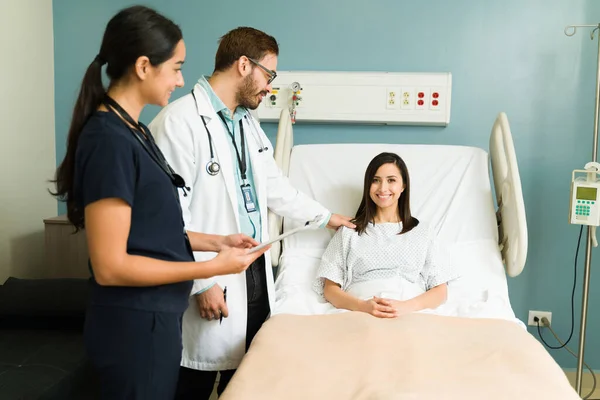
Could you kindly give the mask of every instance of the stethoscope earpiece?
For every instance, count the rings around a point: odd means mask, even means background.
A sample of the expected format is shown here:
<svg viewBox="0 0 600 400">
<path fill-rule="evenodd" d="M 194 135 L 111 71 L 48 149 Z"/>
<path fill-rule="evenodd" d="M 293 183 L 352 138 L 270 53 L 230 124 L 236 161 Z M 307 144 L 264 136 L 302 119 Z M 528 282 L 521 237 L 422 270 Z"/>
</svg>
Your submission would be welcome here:
<svg viewBox="0 0 600 400">
<path fill-rule="evenodd" d="M 254 133 L 258 132 L 255 121 L 254 120 L 247 112 L 246 115 L 244 117 L 246 120 L 254 126 Z M 258 150 L 259 153 L 263 153 L 261 152 L 266 151 L 269 149 L 266 145 L 265 147 L 264 144 L 261 139 L 259 135 L 258 138 L 258 140 L 260 144 L 260 146 Z"/>
</svg>

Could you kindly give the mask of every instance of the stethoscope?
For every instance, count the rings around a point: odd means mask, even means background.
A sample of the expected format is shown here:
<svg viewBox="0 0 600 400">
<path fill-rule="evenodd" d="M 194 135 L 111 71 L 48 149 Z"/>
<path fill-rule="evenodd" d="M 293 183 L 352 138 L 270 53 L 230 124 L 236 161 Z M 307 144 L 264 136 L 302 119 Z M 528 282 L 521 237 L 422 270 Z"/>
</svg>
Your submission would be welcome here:
<svg viewBox="0 0 600 400">
<path fill-rule="evenodd" d="M 205 118 L 204 116 L 201 116 L 202 121 L 206 131 L 208 138 L 210 153 L 210 159 L 206 165 L 206 169 L 207 173 L 211 176 L 216 176 L 220 172 L 221 168 L 220 163 L 215 159 L 212 137 Z M 250 124 L 252 124 L 253 135 L 260 145 L 258 152 L 261 153 L 269 149 L 264 144 L 261 137 L 257 134 L 258 130 L 255 123 L 254 118 L 250 117 L 250 119 L 247 111 L 243 118 Z M 239 124 L 240 128 L 240 134 L 243 138 L 244 132 L 243 123 L 241 119 Z M 191 93 L 194 99 L 198 111 L 197 101 L 194 90 L 192 90 Z M 223 116 L 219 114 L 219 115 L 223 121 Z M 245 152 L 245 149 L 241 150 Z"/>
<path fill-rule="evenodd" d="M 216 176 L 220 171 L 220 164 L 215 160 L 212 140 L 212 136 L 209 130 L 204 116 L 201 116 L 208 138 L 210 151 L 210 161 L 206 165 L 206 170 L 208 174 L 212 176 Z M 192 94 L 195 98 L 193 91 Z"/>
<path fill-rule="evenodd" d="M 132 126 L 125 124 L 129 130 L 150 156 L 168 176 L 172 184 L 173 192 L 180 209 L 180 216 L 186 248 L 192 260 L 193 258 L 193 252 L 183 218 L 183 213 L 181 210 L 181 204 L 177 188 L 182 189 L 184 197 L 187 196 L 187 192 L 192 190 L 189 186 L 186 186 L 185 180 L 179 175 L 175 173 L 166 160 L 166 159 L 156 144 L 152 135 L 146 127 L 132 118 L 116 101 L 106 94 L 105 95 L 102 102 L 109 112 L 112 112 L 121 117 L 126 122 Z M 146 136 L 150 144 L 148 145 L 140 133 Z"/>
<path fill-rule="evenodd" d="M 136 129 L 133 129 L 129 126 L 127 126 L 129 130 L 150 156 L 169 177 L 174 187 L 182 189 L 184 197 L 187 196 L 187 191 L 191 190 L 190 186 L 186 186 L 185 180 L 178 174 L 174 172 L 166 160 L 164 156 L 154 141 L 154 139 L 150 132 L 144 126 L 137 122 L 113 99 L 110 96 L 106 95 L 103 100 L 104 104 L 109 111 L 114 112 Z M 144 134 L 150 143 L 150 147 L 139 134 L 140 133 Z M 175 191 L 176 197 L 179 201 L 179 197 Z"/>
</svg>

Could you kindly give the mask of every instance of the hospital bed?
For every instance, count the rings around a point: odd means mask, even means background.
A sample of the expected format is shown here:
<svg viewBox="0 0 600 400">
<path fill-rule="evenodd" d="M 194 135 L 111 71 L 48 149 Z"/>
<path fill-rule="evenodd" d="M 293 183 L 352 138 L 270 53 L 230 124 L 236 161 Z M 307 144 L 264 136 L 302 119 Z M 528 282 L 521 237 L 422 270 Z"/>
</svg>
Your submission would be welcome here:
<svg viewBox="0 0 600 400">
<path fill-rule="evenodd" d="M 331 230 L 306 230 L 285 238 L 281 247 L 273 247 L 274 265 L 278 265 L 275 306 L 270 319 L 263 325 L 222 397 L 228 399 L 553 399 L 565 400 L 578 398 L 558 364 L 515 316 L 508 295 L 507 276 L 517 276 L 524 268 L 527 252 L 527 229 L 517 162 L 507 117 L 502 112 L 493 124 L 490 144 L 493 190 L 490 181 L 490 156 L 484 149 L 462 146 L 432 145 L 352 144 L 293 145 L 292 125 L 283 111 L 276 142 L 275 159 L 294 186 L 337 213 L 353 216 L 361 198 L 364 172 L 369 161 L 381 151 L 397 152 L 407 163 L 411 179 L 411 206 L 413 215 L 431 226 L 446 248 L 449 259 L 460 270 L 461 278 L 449 284 L 447 302 L 439 308 L 392 319 L 378 319 L 364 313 L 336 310 L 311 290 L 320 258 L 333 234 Z M 297 227 L 300 221 L 282 220 L 270 215 L 271 235 Z"/>
</svg>

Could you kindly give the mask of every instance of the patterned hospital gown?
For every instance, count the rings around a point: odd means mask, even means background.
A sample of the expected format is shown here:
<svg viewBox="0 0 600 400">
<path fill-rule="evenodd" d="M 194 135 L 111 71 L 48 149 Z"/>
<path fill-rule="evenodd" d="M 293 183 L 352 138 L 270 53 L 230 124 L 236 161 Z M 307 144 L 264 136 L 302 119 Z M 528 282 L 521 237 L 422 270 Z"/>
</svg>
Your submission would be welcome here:
<svg viewBox="0 0 600 400">
<path fill-rule="evenodd" d="M 349 291 L 352 286 L 362 282 L 375 281 L 385 282 L 390 280 L 405 281 L 420 288 L 422 292 L 441 284 L 446 283 L 458 277 L 456 270 L 447 262 L 448 258 L 442 255 L 433 232 L 421 221 L 417 226 L 407 233 L 398 235 L 402 227 L 401 223 L 370 223 L 363 234 L 359 235 L 355 230 L 343 227 L 334 235 L 323 255 L 313 288 L 318 294 L 323 295 L 324 277 L 339 284 L 344 291 Z"/>
</svg>

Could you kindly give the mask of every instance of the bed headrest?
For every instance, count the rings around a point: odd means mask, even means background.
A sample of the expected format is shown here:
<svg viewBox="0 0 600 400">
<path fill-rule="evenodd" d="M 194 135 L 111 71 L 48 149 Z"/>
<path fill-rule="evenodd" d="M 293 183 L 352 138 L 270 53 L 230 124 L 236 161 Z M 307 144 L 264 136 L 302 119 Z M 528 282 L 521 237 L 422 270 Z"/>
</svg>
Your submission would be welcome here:
<svg viewBox="0 0 600 400">
<path fill-rule="evenodd" d="M 290 161 L 289 178 L 294 186 L 327 207 L 333 212 L 353 216 L 361 200 L 365 170 L 372 158 L 382 152 L 395 152 L 407 163 L 411 182 L 411 210 L 413 215 L 430 226 L 448 244 L 490 239 L 497 242 L 497 232 L 494 206 L 490 182 L 487 151 L 473 147 L 441 145 L 351 144 L 323 144 L 319 145 L 298 145 L 293 148 Z M 284 248 L 325 248 L 333 232 L 329 230 L 321 230 L 317 232 L 303 232 L 285 239 Z M 284 220 L 286 230 L 295 227 L 295 222 Z"/>
</svg>

